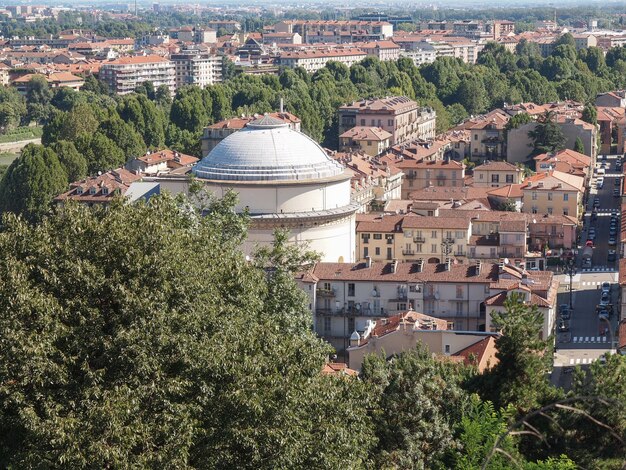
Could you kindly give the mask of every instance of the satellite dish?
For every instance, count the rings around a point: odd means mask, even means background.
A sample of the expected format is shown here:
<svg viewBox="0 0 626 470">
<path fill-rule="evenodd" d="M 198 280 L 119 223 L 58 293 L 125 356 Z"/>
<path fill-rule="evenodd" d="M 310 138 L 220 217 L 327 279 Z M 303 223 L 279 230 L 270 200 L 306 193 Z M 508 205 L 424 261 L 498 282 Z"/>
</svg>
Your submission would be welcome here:
<svg viewBox="0 0 626 470">
<path fill-rule="evenodd" d="M 439 300 L 440 296 L 438 292 L 437 291 L 434 295 L 435 300 Z"/>
</svg>

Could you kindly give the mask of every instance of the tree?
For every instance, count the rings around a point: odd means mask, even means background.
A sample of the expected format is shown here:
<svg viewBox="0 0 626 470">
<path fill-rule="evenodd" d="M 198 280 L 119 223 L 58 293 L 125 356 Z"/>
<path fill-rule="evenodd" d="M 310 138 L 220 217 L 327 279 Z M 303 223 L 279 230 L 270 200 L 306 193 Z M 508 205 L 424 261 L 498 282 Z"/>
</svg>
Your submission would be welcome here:
<svg viewBox="0 0 626 470">
<path fill-rule="evenodd" d="M 528 132 L 528 136 L 532 139 L 535 152 L 540 153 L 555 152 L 565 148 L 566 137 L 565 137 L 561 128 L 557 122 L 554 113 L 549 111 L 542 115 L 534 129 Z"/>
<path fill-rule="evenodd" d="M 87 161 L 88 172 L 93 175 L 99 172 L 105 172 L 122 166 L 126 161 L 126 157 L 120 148 L 116 143 L 101 132 L 98 131 L 92 135 L 82 135 L 76 140 L 75 144 L 78 151 L 84 155 Z"/>
<path fill-rule="evenodd" d="M 573 150 L 582 154 L 585 154 L 585 149 L 584 144 L 581 138 L 579 137 L 577 137 L 575 142 Z"/>
<path fill-rule="evenodd" d="M 468 397 L 459 385 L 462 377 L 461 366 L 434 360 L 422 347 L 402 353 L 391 361 L 386 361 L 384 356 L 366 356 L 362 371 L 363 380 L 375 387 L 379 402 L 372 412 L 378 443 L 372 456 L 375 468 L 434 468 L 448 450 L 458 448 L 459 443 L 454 436 L 453 427 L 464 412 Z"/>
<path fill-rule="evenodd" d="M 512 404 L 520 414 L 524 414 L 555 398 L 559 395 L 546 378 L 550 369 L 551 353 L 548 340 L 540 338 L 544 318 L 535 305 L 531 306 L 524 303 L 521 295 L 516 292 L 509 294 L 505 302 L 505 311 L 501 313 L 496 311 L 492 312 L 492 324 L 501 333 L 496 342 L 498 364 L 476 379 L 478 390 L 484 400 L 492 401 L 498 409 Z"/>
<path fill-rule="evenodd" d="M 574 38 L 572 34 L 570 33 L 565 33 L 560 36 L 554 43 L 555 48 L 562 45 L 570 46 L 574 48 L 575 50 L 576 46 L 576 43 Z"/>
<path fill-rule="evenodd" d="M 100 124 L 99 129 L 105 136 L 115 143 L 118 148 L 122 151 L 126 160 L 139 157 L 145 154 L 147 149 L 141 136 L 131 125 L 126 123 L 118 116 L 114 116 Z"/>
<path fill-rule="evenodd" d="M 591 124 L 597 125 L 597 111 L 595 106 L 590 104 L 589 104 L 584 107 L 582 114 L 582 120 Z"/>
<path fill-rule="evenodd" d="M 67 188 L 68 182 L 66 173 L 53 150 L 40 145 L 28 144 L 22 151 L 20 156 L 11 163 L 0 183 L 0 212 L 11 212 L 22 215 L 30 221 L 39 221 L 48 210 L 54 197 L 63 192 Z"/>
<path fill-rule="evenodd" d="M 74 182 L 82 179 L 87 176 L 87 162 L 84 156 L 79 153 L 73 143 L 74 142 L 62 140 L 52 145 L 52 149 L 56 154 L 67 175 L 68 182 Z"/>
<path fill-rule="evenodd" d="M 299 264 L 292 255 L 280 254 L 284 246 L 277 244 L 263 266 L 246 260 L 239 248 L 245 236 L 246 219 L 233 212 L 234 197 L 228 194 L 224 201 L 211 201 L 203 217 L 189 209 L 189 202 L 163 195 L 141 204 L 125 204 L 118 199 L 106 211 L 68 204 L 35 227 L 13 217 L 5 218 L 0 231 L 0 336 L 12 346 L 0 349 L 0 399 L 3 405 L 0 423 L 0 466 L 25 469 L 45 462 L 54 467 L 79 468 L 157 467 L 208 468 L 361 468 L 375 439 L 367 412 L 374 398 L 362 381 L 319 374 L 329 350 L 312 332 L 309 321 L 302 329 L 300 319 L 308 316 L 303 296 L 290 275 L 273 276 L 277 268 L 288 269 L 292 264 L 273 265 L 273 260 Z M 287 318 L 290 311 L 298 321 Z"/>
<path fill-rule="evenodd" d="M 48 83 L 45 77 L 41 75 L 34 75 L 30 80 L 27 85 L 26 102 L 27 100 L 28 117 L 31 121 L 42 122 L 46 120 L 50 114 L 50 101 L 52 97 L 52 92 Z"/>
</svg>

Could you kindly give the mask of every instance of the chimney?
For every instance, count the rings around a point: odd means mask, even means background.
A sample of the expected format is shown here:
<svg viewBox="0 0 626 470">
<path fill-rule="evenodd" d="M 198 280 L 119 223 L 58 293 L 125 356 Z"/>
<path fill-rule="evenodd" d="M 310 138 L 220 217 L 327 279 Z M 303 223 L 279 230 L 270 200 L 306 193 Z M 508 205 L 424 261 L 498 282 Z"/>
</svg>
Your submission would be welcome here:
<svg viewBox="0 0 626 470">
<path fill-rule="evenodd" d="M 391 271 L 392 273 L 396 273 L 397 271 L 398 261 L 397 259 L 393 259 L 391 265 Z"/>
<path fill-rule="evenodd" d="M 370 256 L 366 256 L 365 258 L 366 262 L 366 266 L 367 268 L 371 268 L 372 262 L 372 260 Z"/>
<path fill-rule="evenodd" d="M 445 261 L 446 268 L 445 266 L 446 271 L 450 271 L 451 270 L 452 260 L 451 258 L 447 258 Z"/>
<path fill-rule="evenodd" d="M 361 337 L 360 337 L 359 333 L 355 330 L 350 337 L 349 343 L 350 341 L 350 347 L 358 347 L 360 344 Z"/>
</svg>

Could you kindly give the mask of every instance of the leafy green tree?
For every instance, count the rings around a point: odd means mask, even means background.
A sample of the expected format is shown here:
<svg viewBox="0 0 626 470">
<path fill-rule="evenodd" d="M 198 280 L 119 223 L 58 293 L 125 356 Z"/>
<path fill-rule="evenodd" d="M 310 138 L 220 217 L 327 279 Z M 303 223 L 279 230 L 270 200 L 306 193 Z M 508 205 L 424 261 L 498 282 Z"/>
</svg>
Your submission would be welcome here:
<svg viewBox="0 0 626 470">
<path fill-rule="evenodd" d="M 202 91 L 198 86 L 189 86 L 179 89 L 172 103 L 170 114 L 170 120 L 181 129 L 193 132 L 201 131 L 203 127 L 209 124 L 209 112 L 213 111 L 210 105 L 208 113 Z"/>
<path fill-rule="evenodd" d="M 77 91 L 71 88 L 67 87 L 58 87 L 55 91 L 51 99 L 50 104 L 59 110 L 64 111 L 70 111 L 79 101 L 84 100 L 84 94 Z"/>
<path fill-rule="evenodd" d="M 146 146 L 151 147 L 159 148 L 163 147 L 165 139 L 165 118 L 162 112 L 147 96 L 140 94 L 131 94 L 123 97 L 120 102 L 117 110 L 121 118 L 135 129 L 141 136 Z"/>
<path fill-rule="evenodd" d="M 34 75 L 27 84 L 27 91 L 26 96 L 28 117 L 30 121 L 41 122 L 46 120 L 49 116 L 51 111 L 50 107 L 50 103 L 52 96 L 52 92 L 48 83 L 45 77 L 41 75 Z"/>
<path fill-rule="evenodd" d="M 74 182 L 82 179 L 87 176 L 87 162 L 84 156 L 79 153 L 74 145 L 71 141 L 60 140 L 53 144 L 51 148 L 56 154 L 67 175 L 68 182 Z"/>
<path fill-rule="evenodd" d="M 554 44 L 555 48 L 562 45 L 569 46 L 575 49 L 576 47 L 576 43 L 574 38 L 572 34 L 570 33 L 564 33 L 556 40 Z"/>
<path fill-rule="evenodd" d="M 565 148 L 566 137 L 565 137 L 561 128 L 556 121 L 556 117 L 554 113 L 549 110 L 540 117 L 535 128 L 527 133 L 532 140 L 534 149 L 536 153 L 556 152 Z"/>
<path fill-rule="evenodd" d="M 459 444 L 453 433 L 454 423 L 458 422 L 468 403 L 468 397 L 459 385 L 463 374 L 458 365 L 434 360 L 422 347 L 402 353 L 391 361 L 387 361 L 383 356 L 367 356 L 363 366 L 362 373 L 363 380 L 373 386 L 380 401 L 372 412 L 378 442 L 372 458 L 376 468 L 434 468 L 448 450 L 458 448 Z"/>
<path fill-rule="evenodd" d="M 147 149 L 140 134 L 130 125 L 117 116 L 116 116 L 100 123 L 99 130 L 108 138 L 121 150 L 124 155 L 126 160 L 139 157 L 145 154 Z"/>
<path fill-rule="evenodd" d="M 577 137 L 575 142 L 573 150 L 580 153 L 585 154 L 585 149 L 584 144 L 581 138 L 579 137 Z"/>
<path fill-rule="evenodd" d="M 460 123 L 469 117 L 468 113 L 463 106 L 459 103 L 455 103 L 446 107 L 446 109 L 450 117 L 451 124 L 456 125 Z"/>
<path fill-rule="evenodd" d="M 524 414 L 559 396 L 546 378 L 551 364 L 551 357 L 548 339 L 541 339 L 540 336 L 543 325 L 543 314 L 534 306 L 529 306 L 523 303 L 521 295 L 516 293 L 510 293 L 505 302 L 505 313 L 492 312 L 492 323 L 501 334 L 496 341 L 498 364 L 477 378 L 478 390 L 484 400 L 492 401 L 498 409 L 512 405 L 519 413 Z"/>
<path fill-rule="evenodd" d="M 35 227 L 11 217 L 5 218 L 0 231 L 0 334 L 12 347 L 0 349 L 0 399 L 3 405 L 0 423 L 0 466 L 25 469 L 45 463 L 53 467 L 78 468 L 163 467 L 204 468 L 361 468 L 375 440 L 367 410 L 374 404 L 374 396 L 363 381 L 319 374 L 329 350 L 311 331 L 303 296 L 288 270 L 299 264 L 298 255 L 280 243 L 249 263 L 239 249 L 245 237 L 246 219 L 233 212 L 234 196 L 208 203 L 205 218 L 190 210 L 188 201 L 161 195 L 144 204 L 125 204 L 120 200 L 104 210 L 69 204 Z"/>
<path fill-rule="evenodd" d="M 18 93 L 14 87 L 0 87 L 0 125 L 5 130 L 19 126 L 20 123 L 27 113 L 27 109 L 25 99 Z"/>
<path fill-rule="evenodd" d="M 572 100 L 580 102 L 585 102 L 588 98 L 585 90 L 582 85 L 575 80 L 570 79 L 559 82 L 556 87 L 557 93 L 561 99 L 566 100 Z"/>
<path fill-rule="evenodd" d="M 11 212 L 22 215 L 30 221 L 39 221 L 48 210 L 54 197 L 66 190 L 68 182 L 66 173 L 53 150 L 40 145 L 28 144 L 22 151 L 20 156 L 11 163 L 0 183 L 0 212 Z"/>
<path fill-rule="evenodd" d="M 596 107 L 590 104 L 589 104 L 584 107 L 582 114 L 582 120 L 585 120 L 584 121 L 592 124 L 597 125 L 597 112 Z"/>
<path fill-rule="evenodd" d="M 92 135 L 83 134 L 74 142 L 79 152 L 85 156 L 88 168 L 88 173 L 93 175 L 99 172 L 105 172 L 122 166 L 126 161 L 126 157 L 118 145 L 99 130 Z"/>
</svg>

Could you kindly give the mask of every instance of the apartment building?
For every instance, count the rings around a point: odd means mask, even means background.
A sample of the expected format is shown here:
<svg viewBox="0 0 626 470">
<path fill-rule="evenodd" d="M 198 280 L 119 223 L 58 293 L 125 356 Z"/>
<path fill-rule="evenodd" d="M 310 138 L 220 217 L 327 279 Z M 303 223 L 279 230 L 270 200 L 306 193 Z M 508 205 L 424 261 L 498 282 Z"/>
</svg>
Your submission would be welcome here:
<svg viewBox="0 0 626 470">
<path fill-rule="evenodd" d="M 437 59 L 437 54 L 435 48 L 429 43 L 424 42 L 413 49 L 409 51 L 404 51 L 400 52 L 400 57 L 406 57 L 412 60 L 415 65 L 419 67 L 419 66 L 432 63 Z"/>
<path fill-rule="evenodd" d="M 478 187 L 489 187 L 498 188 L 507 185 L 516 184 L 520 184 L 524 177 L 522 169 L 517 166 L 507 162 L 501 161 L 495 161 L 487 160 L 481 165 L 476 166 L 473 171 L 473 186 Z"/>
<path fill-rule="evenodd" d="M 133 92 L 137 86 L 147 81 L 151 81 L 155 88 L 165 84 L 173 94 L 176 87 L 176 76 L 174 64 L 173 62 L 162 57 L 153 55 L 145 56 L 121 57 L 117 59 L 103 63 L 100 69 L 99 78 L 108 84 L 111 90 L 118 94 L 127 94 Z"/>
<path fill-rule="evenodd" d="M 77 91 L 84 85 L 84 80 L 82 77 L 76 76 L 68 72 L 53 72 L 55 73 L 41 74 L 26 74 L 12 81 L 11 83 L 20 94 L 24 95 L 28 94 L 29 84 L 32 79 L 36 77 L 43 77 L 51 88 L 67 87 Z"/>
<path fill-rule="evenodd" d="M 362 21 L 350 20 L 344 21 L 322 20 L 285 20 L 274 25 L 274 31 L 280 33 L 299 33 L 305 43 L 348 43 L 360 41 L 378 41 L 390 38 L 393 34 L 393 25 L 387 22 L 379 21 Z"/>
<path fill-rule="evenodd" d="M 400 46 L 391 40 L 384 41 L 378 41 L 359 44 L 359 48 L 364 51 L 367 55 L 376 57 L 382 61 L 396 61 L 400 56 Z"/>
<path fill-rule="evenodd" d="M 582 207 L 582 199 L 584 192 L 584 178 L 554 170 L 543 173 L 538 173 L 526 179 L 522 187 L 523 197 L 523 212 L 532 214 L 565 215 L 577 218 L 581 215 Z"/>
<path fill-rule="evenodd" d="M 425 346 L 430 353 L 439 357 L 447 358 L 477 367 L 478 372 L 482 372 L 498 363 L 496 355 L 495 340 L 498 334 L 492 333 L 449 330 L 447 321 L 411 310 L 401 313 L 371 322 L 370 326 L 364 331 L 352 331 L 349 341 L 348 354 L 348 360 L 350 367 L 360 371 L 366 355 L 372 354 L 380 354 L 384 351 L 387 357 L 414 349 L 419 346 Z"/>
<path fill-rule="evenodd" d="M 414 160 L 401 157 L 395 160 L 391 164 L 402 171 L 405 176 L 402 187 L 402 199 L 410 199 L 410 194 L 415 191 L 431 187 L 461 187 L 464 185 L 465 171 L 465 167 L 464 163 L 448 159 L 442 160 Z"/>
<path fill-rule="evenodd" d="M 222 81 L 222 57 L 197 50 L 189 49 L 171 55 L 170 59 L 174 65 L 175 73 L 175 83 L 177 88 L 187 85 L 196 85 L 200 87 L 205 87 Z"/>
<path fill-rule="evenodd" d="M 603 107 L 597 106 L 597 119 L 599 126 L 601 148 L 600 149 L 601 153 L 606 154 L 613 153 L 613 142 L 614 130 L 617 129 L 615 146 L 617 153 L 623 153 L 626 149 L 625 141 L 624 137 L 626 133 L 626 108 L 622 107 Z"/>
<path fill-rule="evenodd" d="M 390 147 L 392 134 L 381 128 L 375 127 L 355 127 L 345 132 L 339 136 L 339 143 L 340 151 L 360 150 L 372 156 L 378 155 Z"/>
<path fill-rule="evenodd" d="M 468 253 L 468 247 L 471 231 L 471 221 L 469 217 L 463 218 L 444 218 L 436 216 L 421 216 L 413 214 L 408 215 L 384 216 L 373 217 L 369 216 L 358 216 L 356 225 L 357 241 L 357 259 L 364 260 L 368 257 L 374 261 L 397 260 L 407 262 L 422 258 L 431 263 L 440 263 L 449 258 L 465 259 Z"/>
<path fill-rule="evenodd" d="M 587 183 L 592 175 L 592 159 L 588 156 L 569 149 L 565 149 L 552 153 L 544 153 L 534 157 L 536 172 L 546 172 L 552 170 L 556 170 L 565 173 L 572 174 L 583 177 Z"/>
<path fill-rule="evenodd" d="M 263 33 L 262 40 L 263 44 L 268 45 L 297 45 L 302 44 L 302 37 L 297 33 Z"/>
<path fill-rule="evenodd" d="M 529 222 L 529 231 L 528 236 L 530 249 L 535 251 L 560 250 L 567 252 L 577 248 L 577 232 L 578 222 L 575 217 L 563 215 L 550 215 L 546 214 L 538 217 L 533 217 Z"/>
<path fill-rule="evenodd" d="M 259 116 L 244 116 L 227 119 L 213 124 L 204 128 L 201 143 L 202 155 L 206 156 L 217 144 L 230 135 L 242 129 L 251 121 Z M 291 129 L 301 133 L 301 120 L 296 116 L 287 112 L 276 112 L 267 114 L 274 118 L 281 120 L 289 125 Z"/>
<path fill-rule="evenodd" d="M 435 137 L 436 119 L 436 112 L 429 108 L 420 107 L 416 102 L 404 96 L 395 96 L 369 100 L 365 99 L 341 106 L 338 111 L 339 121 L 339 135 L 356 126 L 373 126 L 381 128 L 392 134 L 391 145 L 397 144 L 418 139 L 431 139 Z"/>
<path fill-rule="evenodd" d="M 195 157 L 177 152 L 169 149 L 164 149 L 159 151 L 149 151 L 144 155 L 131 160 L 125 165 L 127 169 L 137 174 L 146 175 L 156 175 L 169 173 L 173 170 L 180 168 L 190 168 L 200 160 Z"/>
<path fill-rule="evenodd" d="M 461 264 L 448 263 L 432 264 L 420 260 L 413 263 L 387 262 L 374 262 L 368 260 L 360 263 L 318 263 L 306 277 L 297 280 L 309 298 L 309 305 L 314 321 L 314 330 L 338 350 L 345 349 L 349 339 L 355 330 L 360 334 L 372 327 L 372 323 L 411 309 L 446 321 L 449 329 L 468 331 L 483 331 L 490 329 L 491 321 L 487 313 L 487 299 L 491 299 L 489 308 L 500 307 L 493 296 L 517 289 L 530 290 L 532 301 L 539 303 L 541 298 L 544 317 L 544 332 L 546 338 L 554 324 L 557 284 L 551 272 L 529 272 L 507 261 L 496 263 L 480 262 Z"/>
<path fill-rule="evenodd" d="M 472 159 L 483 158 L 494 159 L 502 159 L 506 158 L 507 141 L 505 137 L 505 127 L 511 117 L 507 113 L 500 109 L 495 109 L 487 114 L 469 120 L 456 127 L 456 130 L 466 130 L 470 132 L 471 137 L 470 154 Z"/>
<path fill-rule="evenodd" d="M 342 47 L 332 48 L 333 49 L 319 50 L 283 51 L 278 56 L 277 61 L 279 65 L 291 68 L 301 67 L 311 73 L 313 73 L 322 68 L 330 61 L 340 62 L 349 67 L 365 58 L 368 54 L 359 48 Z"/>
</svg>

